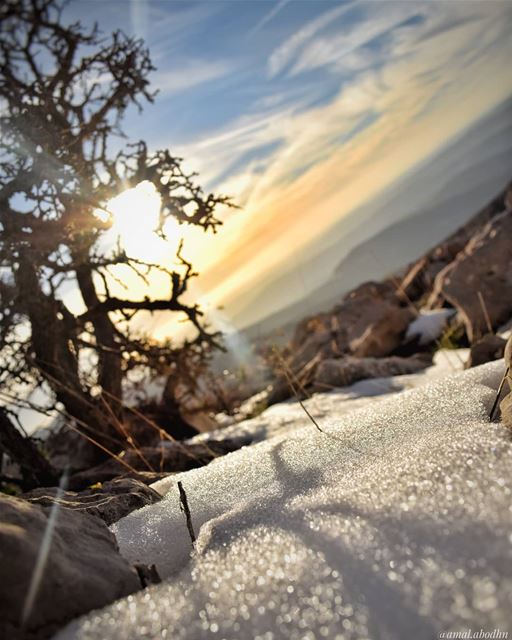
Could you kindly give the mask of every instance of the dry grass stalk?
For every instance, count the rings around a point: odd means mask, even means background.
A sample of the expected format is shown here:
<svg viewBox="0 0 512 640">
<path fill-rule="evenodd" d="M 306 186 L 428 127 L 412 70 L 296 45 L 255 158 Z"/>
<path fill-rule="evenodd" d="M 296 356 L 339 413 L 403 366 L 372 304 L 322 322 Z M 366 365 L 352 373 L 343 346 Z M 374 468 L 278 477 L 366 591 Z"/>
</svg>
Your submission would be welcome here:
<svg viewBox="0 0 512 640">
<path fill-rule="evenodd" d="M 125 409 L 146 423 L 151 428 L 158 432 L 161 441 L 164 439 L 174 443 L 185 455 L 199 462 L 200 460 L 197 456 L 190 451 L 178 440 L 159 426 L 159 425 L 145 415 L 136 408 L 131 406 L 124 406 Z M 205 450 L 214 458 L 219 456 L 205 443 L 202 443 Z M 106 393 L 107 397 L 112 394 Z M 113 401 L 117 398 L 112 397 Z"/>
<path fill-rule="evenodd" d="M 494 333 L 492 325 L 486 304 L 482 294 L 479 290 L 477 293 L 482 310 L 487 327 L 488 333 L 492 334 Z"/>
<path fill-rule="evenodd" d="M 137 409 L 133 407 L 123 405 L 123 408 L 129 411 L 142 420 L 151 428 L 155 430 L 159 433 L 160 441 L 165 439 L 174 443 L 180 450 L 183 454 L 197 462 L 201 462 L 200 458 L 190 451 L 171 435 Z M 122 405 L 122 400 L 105 390 L 103 390 L 102 400 L 113 417 L 116 430 L 123 436 L 127 444 L 127 448 L 132 448 L 150 470 L 154 470 L 142 453 L 135 440 L 129 437 L 125 428 L 121 422 L 115 415 L 103 396 L 105 396 L 117 403 Z M 74 420 L 79 423 L 88 431 L 96 434 L 103 439 L 109 439 L 112 443 L 116 444 L 115 439 L 110 436 L 99 431 L 79 420 Z M 55 378 L 50 376 L 54 382 L 70 393 L 84 399 L 71 387 L 65 386 Z M 219 456 L 205 443 L 203 443 L 204 449 L 214 458 Z M 163 449 L 160 464 L 162 470 L 164 460 Z M 60 414 L 65 415 L 72 420 L 73 418 L 64 412 L 59 411 Z M 94 445 L 98 442 L 94 439 L 88 438 Z M 108 449 L 104 447 L 99 447 L 103 450 L 108 453 Z M 37 411 L 37 407 L 30 405 L 31 408 Z M 84 435 L 81 431 L 75 429 L 76 432 Z"/>
<path fill-rule="evenodd" d="M 297 385 L 304 395 L 308 395 L 299 380 L 294 376 L 293 371 L 291 371 L 279 352 L 275 346 L 273 350 L 281 366 L 283 373 L 292 392 L 292 393 L 302 409 L 319 432 L 325 433 L 316 420 L 307 408 L 300 397 L 293 380 L 295 378 Z"/>
<path fill-rule="evenodd" d="M 489 418 L 491 422 L 492 421 L 496 411 L 503 388 L 506 382 L 508 382 L 508 378 L 510 370 L 508 366 L 500 383 L 495 400 L 492 407 Z M 512 392 L 512 387 L 511 390 Z"/>
<path fill-rule="evenodd" d="M 124 425 L 112 409 L 112 407 L 106 402 L 105 398 L 101 395 L 101 399 L 104 405 L 111 417 L 118 430 L 123 436 L 128 444 L 131 446 L 138 456 L 146 466 L 150 472 L 155 472 L 155 470 L 143 454 L 140 447 L 136 441 L 127 431 Z"/>
</svg>

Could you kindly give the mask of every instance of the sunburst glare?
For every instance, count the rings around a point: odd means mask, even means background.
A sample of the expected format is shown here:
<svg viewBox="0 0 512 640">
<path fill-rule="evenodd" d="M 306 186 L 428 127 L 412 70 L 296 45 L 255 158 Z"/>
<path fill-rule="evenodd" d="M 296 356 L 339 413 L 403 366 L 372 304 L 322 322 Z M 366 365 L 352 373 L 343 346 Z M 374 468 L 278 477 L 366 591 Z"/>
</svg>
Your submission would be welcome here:
<svg viewBox="0 0 512 640">
<path fill-rule="evenodd" d="M 105 239 L 111 244 L 119 242 L 128 255 L 133 258 L 158 263 L 168 260 L 170 256 L 174 256 L 183 235 L 183 228 L 176 220 L 168 219 L 164 226 L 165 239 L 156 233 L 160 213 L 161 199 L 154 185 L 145 180 L 134 188 L 125 191 L 109 201 L 107 209 L 112 217 L 113 224 Z"/>
</svg>

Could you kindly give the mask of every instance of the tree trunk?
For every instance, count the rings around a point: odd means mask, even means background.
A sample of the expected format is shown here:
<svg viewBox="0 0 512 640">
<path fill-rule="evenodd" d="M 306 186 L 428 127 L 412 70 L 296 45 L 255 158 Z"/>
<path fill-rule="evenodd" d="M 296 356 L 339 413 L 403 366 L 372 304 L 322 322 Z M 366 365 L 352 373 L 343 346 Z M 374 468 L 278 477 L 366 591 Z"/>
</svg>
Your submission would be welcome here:
<svg viewBox="0 0 512 640">
<path fill-rule="evenodd" d="M 42 455 L 37 448 L 33 441 L 28 438 L 24 437 L 12 422 L 4 408 L 0 406 L 0 453 L 6 453 L 12 461 L 19 465 L 21 470 L 22 478 L 21 484 L 24 491 L 37 487 L 42 487 L 55 486 L 58 482 L 58 473 Z"/>
<path fill-rule="evenodd" d="M 57 400 L 64 405 L 67 413 L 77 421 L 78 427 L 101 444 L 110 450 L 118 448 L 115 441 L 120 442 L 119 434 L 112 425 L 108 412 L 104 412 L 82 386 L 79 375 L 78 362 L 73 345 L 76 336 L 72 333 L 59 312 L 59 304 L 41 290 L 36 270 L 27 255 L 20 258 L 20 265 L 16 275 L 18 289 L 21 293 L 23 308 L 30 321 L 32 335 L 31 340 L 35 358 L 35 363 L 54 392 Z M 98 460 L 105 457 L 105 453 L 97 447 Z"/>
<path fill-rule="evenodd" d="M 120 417 L 122 408 L 122 381 L 121 354 L 115 339 L 115 328 L 107 312 L 94 314 L 91 321 L 93 325 L 98 351 L 98 382 L 102 390 L 104 401 L 109 405 L 116 416 Z M 87 264 L 82 264 L 76 268 L 77 281 L 85 304 L 88 310 L 98 308 L 100 303 L 93 280 L 93 272 Z"/>
</svg>

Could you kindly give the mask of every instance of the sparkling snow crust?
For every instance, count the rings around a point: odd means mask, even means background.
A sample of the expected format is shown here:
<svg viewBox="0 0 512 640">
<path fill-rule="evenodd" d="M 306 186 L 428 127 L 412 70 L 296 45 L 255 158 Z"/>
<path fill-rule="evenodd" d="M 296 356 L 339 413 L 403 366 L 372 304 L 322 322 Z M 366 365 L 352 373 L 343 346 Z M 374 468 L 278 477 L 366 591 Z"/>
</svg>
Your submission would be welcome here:
<svg viewBox="0 0 512 640">
<path fill-rule="evenodd" d="M 324 434 L 299 417 L 296 402 L 273 410 L 290 413 L 289 429 L 276 430 L 270 439 L 225 456 L 207 466 L 167 478 L 155 486 L 166 495 L 161 502 L 132 513 L 113 527 L 123 554 L 133 562 L 156 563 L 164 582 L 75 621 L 60 633 L 57 638 L 134 640 L 142 638 L 197 639 L 375 639 L 434 640 L 442 630 L 512 630 L 512 452 L 510 435 L 500 424 L 490 424 L 487 417 L 503 370 L 503 360 L 434 381 L 425 373 L 420 387 L 396 394 L 370 398 L 347 414 L 342 394 L 320 394 L 313 399 Z M 178 498 L 177 480 L 185 487 L 198 540 L 193 554 Z"/>
</svg>

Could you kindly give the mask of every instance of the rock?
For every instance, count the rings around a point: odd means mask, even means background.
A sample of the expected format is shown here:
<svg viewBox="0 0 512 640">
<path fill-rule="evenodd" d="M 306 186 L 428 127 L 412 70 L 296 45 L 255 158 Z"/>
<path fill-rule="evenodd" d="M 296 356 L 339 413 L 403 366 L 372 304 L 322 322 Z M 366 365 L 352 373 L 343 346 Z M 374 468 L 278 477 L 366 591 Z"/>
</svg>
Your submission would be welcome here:
<svg viewBox="0 0 512 640">
<path fill-rule="evenodd" d="M 505 364 L 509 369 L 512 369 L 512 334 L 508 339 L 505 348 L 504 352 Z"/>
<path fill-rule="evenodd" d="M 138 406 L 136 411 L 126 407 L 122 419 L 126 434 L 126 439 L 130 439 L 139 446 L 153 447 L 158 446 L 162 439 L 162 432 L 177 440 L 194 437 L 198 432 L 191 424 L 186 423 L 176 408 L 166 404 L 153 402 Z M 107 457 L 103 454 L 98 461 L 98 448 L 92 445 L 79 433 L 68 425 L 67 421 L 59 418 L 49 429 L 45 430 L 42 440 L 42 449 L 54 467 L 59 470 L 70 469 L 74 472 L 86 472 Z M 123 449 L 123 443 L 113 443 L 109 446 L 114 453 L 118 454 Z"/>
<path fill-rule="evenodd" d="M 412 301 L 419 300 L 424 293 L 432 290 L 433 284 L 436 276 L 455 256 L 458 251 L 464 247 L 462 246 L 456 248 L 449 246 L 442 249 L 438 249 L 428 256 L 424 256 L 410 267 L 405 276 L 402 283 L 402 289 L 405 295 Z"/>
<path fill-rule="evenodd" d="M 390 279 L 382 282 L 366 282 L 350 292 L 332 311 L 307 318 L 298 324 L 292 339 L 284 350 L 285 365 L 295 387 L 295 392 L 284 374 L 278 372 L 268 399 L 269 404 L 284 400 L 292 395 L 305 396 L 304 392 L 315 380 L 316 370 L 322 361 L 350 355 L 362 358 L 411 355 L 424 349 L 426 334 L 403 344 L 402 339 L 415 314 L 412 303 L 427 304 L 426 310 L 455 308 L 457 316 L 451 324 L 464 330 L 472 341 L 474 336 L 487 332 L 487 322 L 482 326 L 482 306 L 478 294 L 480 290 L 488 309 L 493 327 L 512 315 L 512 245 L 509 241 L 512 194 L 512 183 L 467 223 L 417 261 Z"/>
<path fill-rule="evenodd" d="M 320 363 L 317 369 L 313 389 L 320 392 L 333 387 L 343 387 L 348 386 L 360 380 L 381 377 L 385 377 L 415 373 L 430 365 L 430 358 L 402 358 L 398 357 L 378 358 L 358 358 L 347 356 L 343 358 L 325 360 Z"/>
<path fill-rule="evenodd" d="M 200 371 L 194 376 L 184 376 L 175 371 L 167 378 L 163 396 L 163 402 L 179 407 L 180 416 L 200 433 L 215 430 L 219 427 L 212 415 L 221 412 L 233 412 L 246 400 L 257 393 L 271 382 L 270 371 L 267 366 L 263 366 L 263 362 L 254 358 L 249 371 L 240 365 L 234 372 L 224 368 L 223 373 L 210 371 Z"/>
<path fill-rule="evenodd" d="M 52 484 L 58 482 L 59 475 L 43 455 L 33 439 L 22 434 L 13 421 L 5 408 L 0 407 L 0 484 L 13 480 L 25 490 L 44 484 Z"/>
<path fill-rule="evenodd" d="M 349 350 L 355 356 L 360 358 L 373 357 L 383 357 L 389 354 L 400 345 L 404 334 L 414 316 L 412 310 L 389 303 L 381 303 L 375 305 L 369 312 L 365 319 L 368 324 L 363 333 L 349 342 Z"/>
<path fill-rule="evenodd" d="M 197 434 L 197 430 L 184 420 L 175 403 L 163 398 L 161 402 L 150 402 L 145 404 L 137 405 L 137 412 L 126 409 L 123 419 L 124 424 L 129 434 L 139 446 L 157 446 L 161 439 L 160 429 L 177 440 L 182 440 L 192 437 Z"/>
<path fill-rule="evenodd" d="M 471 346 L 470 355 L 465 368 L 469 368 L 502 358 L 504 354 L 506 342 L 503 338 L 493 334 L 487 334 Z"/>
<path fill-rule="evenodd" d="M 491 221 L 478 233 L 470 239 L 464 250 L 459 253 L 455 260 L 442 270 L 436 278 L 428 306 L 438 306 L 439 301 L 446 301 L 457 310 L 465 326 L 470 343 L 477 340 L 491 329 L 495 329 L 512 316 L 512 241 L 512 211 L 506 210 Z"/>
<path fill-rule="evenodd" d="M 295 371 L 300 367 L 304 367 L 318 356 L 322 359 L 337 357 L 350 352 L 357 348 L 360 340 L 364 342 L 369 329 L 373 329 L 376 333 L 388 331 L 386 317 L 392 315 L 407 317 L 407 322 L 403 322 L 403 327 L 398 332 L 404 331 L 412 317 L 409 309 L 401 307 L 401 302 L 390 283 L 366 282 L 346 295 L 342 302 L 329 313 L 323 313 L 299 323 L 288 349 L 291 354 L 290 367 Z"/>
<path fill-rule="evenodd" d="M 501 421 L 504 425 L 510 429 L 512 429 L 512 390 L 503 399 L 500 404 L 501 417 Z"/>
<path fill-rule="evenodd" d="M 100 519 L 87 514 L 66 509 L 53 510 L 0 493 L 0 638 L 35 637 L 42 638 L 51 636 L 58 627 L 70 620 L 91 610 L 103 607 L 117 599 L 141 589 L 136 570 L 118 553 L 115 537 Z M 48 555 L 41 574 L 41 578 L 32 606 L 25 616 L 24 611 L 45 532 L 52 533 Z M 21 624 L 24 616 L 25 622 L 23 630 Z M 53 520 L 55 527 L 52 532 L 51 526 Z"/>
<path fill-rule="evenodd" d="M 160 584 L 162 581 L 155 564 L 149 565 L 139 564 L 135 564 L 134 567 L 137 572 L 141 584 L 144 588 L 153 584 Z"/>
<path fill-rule="evenodd" d="M 64 508 L 83 512 L 99 517 L 108 525 L 112 524 L 133 511 L 149 504 L 153 504 L 161 499 L 160 495 L 155 491 L 138 480 L 131 478 L 117 478 L 117 479 L 103 483 L 101 487 L 94 489 L 87 489 L 79 493 L 70 491 L 66 491 L 60 495 L 58 487 L 35 489 L 20 496 L 34 504 L 50 507 L 57 502 Z"/>
<path fill-rule="evenodd" d="M 433 248 L 417 261 L 408 267 L 401 283 L 401 290 L 406 298 L 411 301 L 416 301 L 425 296 L 431 294 L 437 275 L 456 258 L 457 254 L 463 250 L 469 239 L 482 230 L 485 225 L 506 209 L 511 208 L 512 196 L 512 183 L 464 225 L 458 229 L 445 240 Z M 435 303 L 432 308 L 443 305 Z"/>
<path fill-rule="evenodd" d="M 383 357 L 388 355 L 399 346 L 407 328 L 414 317 L 414 312 L 404 303 L 392 282 L 386 281 L 381 283 L 371 282 L 364 283 L 346 295 L 342 302 L 330 312 L 306 319 L 299 324 L 291 341 L 287 348 L 288 355 L 285 365 L 294 382 L 296 389 L 300 394 L 302 389 L 314 382 L 317 368 L 322 361 L 348 355 L 360 357 Z M 268 399 L 269 404 L 281 401 L 294 394 L 285 375 L 280 375 L 274 383 Z"/>
<path fill-rule="evenodd" d="M 184 420 L 200 433 L 208 432 L 217 429 L 219 425 L 211 414 L 205 411 L 194 411 L 189 413 L 185 411 L 181 411 Z"/>
<path fill-rule="evenodd" d="M 501 402 L 500 405 L 501 415 L 501 419 L 504 425 L 512 429 L 512 334 L 507 341 L 504 354 L 505 358 L 505 365 L 507 369 L 507 381 L 509 392 Z"/>
<path fill-rule="evenodd" d="M 51 426 L 47 429 L 43 443 L 43 450 L 52 466 L 56 469 L 62 471 L 67 468 L 71 468 L 75 470 L 85 469 L 97 463 L 97 452 L 85 438 L 76 431 L 68 427 L 66 422 L 60 415 Z"/>
<path fill-rule="evenodd" d="M 400 342 L 407 327 L 414 317 L 414 312 L 404 302 L 397 291 L 395 285 L 388 281 L 382 283 L 368 282 L 361 285 L 347 295 L 339 306 L 334 309 L 336 321 L 338 350 L 342 353 L 348 353 L 360 357 L 382 357 L 388 355 Z"/>
</svg>

